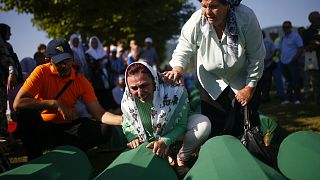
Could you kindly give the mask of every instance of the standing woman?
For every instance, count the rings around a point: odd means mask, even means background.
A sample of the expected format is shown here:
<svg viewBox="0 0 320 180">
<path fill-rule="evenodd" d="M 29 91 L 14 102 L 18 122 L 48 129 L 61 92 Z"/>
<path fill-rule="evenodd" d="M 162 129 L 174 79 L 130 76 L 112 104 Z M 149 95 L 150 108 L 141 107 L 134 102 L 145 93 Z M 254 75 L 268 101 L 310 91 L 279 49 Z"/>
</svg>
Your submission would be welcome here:
<svg viewBox="0 0 320 180">
<path fill-rule="evenodd" d="M 71 48 L 73 52 L 74 58 L 74 63 L 78 65 L 81 73 L 85 75 L 86 78 L 90 80 L 91 79 L 89 75 L 89 70 L 86 58 L 84 48 L 83 50 L 82 42 L 80 36 L 76 34 L 72 34 L 70 37 L 70 39 L 69 43 Z"/>
<path fill-rule="evenodd" d="M 100 103 L 105 109 L 109 109 L 111 108 L 110 104 L 110 99 L 112 99 L 112 88 L 110 82 L 110 72 L 108 69 L 109 64 L 108 66 L 109 61 L 108 59 L 108 55 L 104 49 L 103 50 L 103 46 L 101 42 L 97 36 L 92 36 L 89 40 L 89 45 L 88 43 L 89 48 L 86 52 L 86 56 L 89 64 L 89 69 L 91 73 L 91 82 L 98 99 Z"/>
<path fill-rule="evenodd" d="M 260 26 L 254 12 L 249 8 L 240 4 L 241 0 L 202 0 L 201 3 L 202 8 L 193 14 L 182 29 L 178 44 L 172 56 L 170 63 L 174 70 L 163 73 L 169 78 L 183 83 L 183 73 L 187 66 L 192 56 L 197 52 L 197 74 L 200 85 L 200 93 L 202 114 L 206 115 L 210 119 L 212 126 L 211 137 L 223 134 L 229 134 L 237 136 L 243 133 L 243 118 L 242 107 L 248 105 L 251 110 L 252 124 L 259 125 L 259 118 L 258 113 L 260 90 L 259 92 L 258 84 L 263 72 L 263 62 L 265 55 L 265 49 Z M 229 114 L 233 114 L 235 118 L 230 118 Z M 228 119 L 232 119 L 234 123 L 229 123 Z"/>
</svg>

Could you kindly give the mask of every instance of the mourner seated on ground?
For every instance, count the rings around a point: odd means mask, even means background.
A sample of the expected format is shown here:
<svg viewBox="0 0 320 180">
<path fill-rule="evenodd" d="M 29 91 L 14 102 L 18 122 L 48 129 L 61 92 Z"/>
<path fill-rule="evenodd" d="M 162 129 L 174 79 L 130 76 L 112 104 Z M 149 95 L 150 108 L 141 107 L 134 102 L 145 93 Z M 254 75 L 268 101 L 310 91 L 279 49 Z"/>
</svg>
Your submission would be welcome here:
<svg viewBox="0 0 320 180">
<path fill-rule="evenodd" d="M 123 115 L 123 130 L 128 140 L 128 148 L 135 148 L 144 142 L 149 142 L 147 145 L 157 156 L 165 158 L 170 147 L 176 140 L 182 140 L 183 144 L 177 155 L 177 168 L 178 174 L 182 176 L 186 174 L 189 169 L 185 164 L 191 158 L 191 154 L 206 140 L 210 133 L 211 126 L 209 120 L 206 116 L 199 114 L 193 114 L 190 111 L 188 96 L 185 87 L 176 83 L 172 84 L 164 82 L 163 76 L 145 62 L 137 62 L 129 65 L 125 72 L 126 84 L 127 86 L 121 104 Z"/>
</svg>

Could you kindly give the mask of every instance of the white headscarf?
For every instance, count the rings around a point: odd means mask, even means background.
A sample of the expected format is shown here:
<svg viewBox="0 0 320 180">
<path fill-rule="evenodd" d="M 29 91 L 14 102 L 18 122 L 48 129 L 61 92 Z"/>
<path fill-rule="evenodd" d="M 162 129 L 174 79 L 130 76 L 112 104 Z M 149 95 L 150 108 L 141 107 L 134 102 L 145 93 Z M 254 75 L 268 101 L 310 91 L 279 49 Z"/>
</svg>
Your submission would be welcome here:
<svg viewBox="0 0 320 180">
<path fill-rule="evenodd" d="M 72 34 L 70 37 L 69 43 L 70 47 L 72 50 L 73 51 L 75 64 L 78 64 L 80 67 L 80 71 L 87 76 L 88 74 L 88 67 L 86 59 L 84 52 L 84 50 L 82 46 L 81 38 L 80 36 L 76 34 Z M 78 38 L 79 42 L 79 45 L 76 47 L 74 47 L 73 43 L 72 43 L 75 38 Z"/>
<path fill-rule="evenodd" d="M 98 59 L 99 59 L 106 55 L 106 53 L 101 42 L 97 36 L 92 36 L 89 40 L 89 49 L 85 52 L 87 53 L 97 60 Z M 97 49 L 94 49 L 91 44 L 93 39 L 96 39 L 98 43 L 98 45 Z"/>
<path fill-rule="evenodd" d="M 156 139 L 159 139 L 169 121 L 175 120 L 171 118 L 175 109 L 179 103 L 179 101 L 184 91 L 184 86 L 177 84 L 167 84 L 163 82 L 162 76 L 145 62 L 136 62 L 129 65 L 127 69 L 134 64 L 139 63 L 145 66 L 151 73 L 153 77 L 155 86 L 155 90 L 153 94 L 153 98 L 151 112 L 151 119 L 153 134 Z M 126 87 L 121 104 L 121 108 L 124 115 L 124 121 L 134 127 L 132 130 L 132 134 L 138 134 L 139 140 L 145 141 L 147 137 L 142 124 L 141 117 L 138 110 L 135 100 L 128 87 L 127 80 L 127 70 L 125 74 Z"/>
<path fill-rule="evenodd" d="M 76 52 L 79 57 L 85 59 L 84 48 L 83 50 L 82 43 L 80 35 L 74 34 L 73 33 L 70 37 L 69 44 L 70 44 L 70 48 L 75 52 Z M 75 38 L 78 38 L 79 42 L 79 45 L 76 47 L 74 47 L 73 43 L 72 43 Z"/>
</svg>

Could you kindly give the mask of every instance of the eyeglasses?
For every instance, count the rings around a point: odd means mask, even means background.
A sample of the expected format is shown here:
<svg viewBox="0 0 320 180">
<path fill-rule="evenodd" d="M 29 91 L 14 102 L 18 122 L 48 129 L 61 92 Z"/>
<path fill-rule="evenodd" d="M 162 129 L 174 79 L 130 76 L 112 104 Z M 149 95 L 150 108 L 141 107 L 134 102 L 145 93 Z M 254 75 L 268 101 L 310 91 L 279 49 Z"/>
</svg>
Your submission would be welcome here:
<svg viewBox="0 0 320 180">
<path fill-rule="evenodd" d="M 283 26 L 283 29 L 290 29 L 292 27 L 290 26 Z"/>
</svg>

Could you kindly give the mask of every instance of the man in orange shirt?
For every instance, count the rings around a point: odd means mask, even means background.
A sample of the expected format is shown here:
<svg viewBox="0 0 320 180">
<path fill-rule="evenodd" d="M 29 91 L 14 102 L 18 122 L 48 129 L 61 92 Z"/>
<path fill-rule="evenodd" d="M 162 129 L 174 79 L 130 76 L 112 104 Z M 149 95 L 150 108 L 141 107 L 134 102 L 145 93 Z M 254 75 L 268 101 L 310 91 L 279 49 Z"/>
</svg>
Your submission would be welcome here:
<svg viewBox="0 0 320 180">
<path fill-rule="evenodd" d="M 81 73 L 77 73 L 73 66 L 73 54 L 67 41 L 60 39 L 54 39 L 48 43 L 47 47 L 46 56 L 50 59 L 50 63 L 44 64 L 37 67 L 28 78 L 16 96 L 14 103 L 14 108 L 18 113 L 18 128 L 21 134 L 21 138 L 27 153 L 29 160 L 41 156 L 42 152 L 45 148 L 51 148 L 60 145 L 72 145 L 80 148 L 83 150 L 87 150 L 108 140 L 111 135 L 111 130 L 107 125 L 121 125 L 122 121 L 122 117 L 105 111 L 99 103 L 94 93 L 94 91 L 89 81 Z M 87 109 L 92 116 L 93 120 L 87 117 L 78 117 L 81 112 L 77 112 L 76 105 L 77 100 L 82 100 L 85 104 Z M 63 91 L 59 97 L 57 95 L 70 79 L 70 85 Z"/>
</svg>

